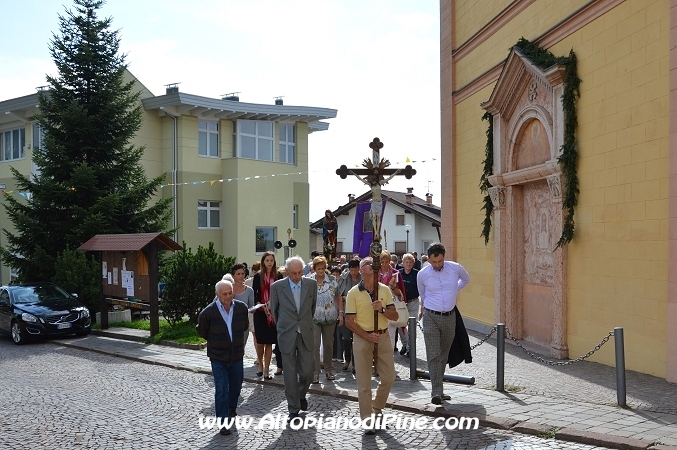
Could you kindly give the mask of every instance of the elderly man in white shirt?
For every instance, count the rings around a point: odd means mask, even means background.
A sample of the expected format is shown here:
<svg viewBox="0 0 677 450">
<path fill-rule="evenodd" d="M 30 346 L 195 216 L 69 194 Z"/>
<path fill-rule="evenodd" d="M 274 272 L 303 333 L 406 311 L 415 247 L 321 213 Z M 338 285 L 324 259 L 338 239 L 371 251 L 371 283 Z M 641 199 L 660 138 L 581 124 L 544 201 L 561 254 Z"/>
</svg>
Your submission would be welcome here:
<svg viewBox="0 0 677 450">
<path fill-rule="evenodd" d="M 444 260 L 446 248 L 440 243 L 434 243 L 427 249 L 429 265 L 421 269 L 416 277 L 421 300 L 421 317 L 426 316 L 423 320 L 423 330 L 428 366 L 432 387 L 432 404 L 441 404 L 443 400 L 450 400 L 449 396 L 443 393 L 443 378 L 450 348 L 453 342 L 456 325 L 456 314 L 455 310 L 457 294 L 459 290 L 466 286 L 470 280 L 468 272 L 458 263 Z"/>
</svg>

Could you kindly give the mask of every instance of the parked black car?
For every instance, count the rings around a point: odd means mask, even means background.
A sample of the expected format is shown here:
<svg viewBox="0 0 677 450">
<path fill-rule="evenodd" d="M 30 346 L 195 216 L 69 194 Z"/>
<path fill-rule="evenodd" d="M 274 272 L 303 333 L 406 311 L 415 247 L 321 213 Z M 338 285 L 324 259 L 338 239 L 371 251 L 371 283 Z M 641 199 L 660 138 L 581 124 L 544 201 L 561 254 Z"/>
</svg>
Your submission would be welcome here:
<svg viewBox="0 0 677 450">
<path fill-rule="evenodd" d="M 39 337 L 69 334 L 84 335 L 89 334 L 91 327 L 90 311 L 77 299 L 53 283 L 26 283 L 17 285 L 4 286 L 0 287 L 0 332 L 10 334 L 15 344 L 22 344 L 30 337 Z"/>
</svg>

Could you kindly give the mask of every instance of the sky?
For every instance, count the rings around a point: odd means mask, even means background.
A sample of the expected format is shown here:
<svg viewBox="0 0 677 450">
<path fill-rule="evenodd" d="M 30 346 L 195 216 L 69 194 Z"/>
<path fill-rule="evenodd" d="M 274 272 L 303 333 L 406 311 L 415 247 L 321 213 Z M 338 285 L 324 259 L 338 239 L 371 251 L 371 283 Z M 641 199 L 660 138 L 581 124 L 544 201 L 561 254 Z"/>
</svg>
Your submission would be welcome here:
<svg viewBox="0 0 677 450">
<path fill-rule="evenodd" d="M 99 17 L 112 17 L 112 28 L 120 31 L 120 50 L 127 55 L 128 68 L 154 95 L 164 95 L 166 83 L 178 83 L 181 92 L 214 98 L 237 91 L 242 102 L 272 104 L 276 96 L 283 96 L 284 104 L 338 109 L 327 131 L 313 132 L 309 138 L 310 222 L 320 219 L 325 209 L 335 209 L 347 202 L 348 194 L 361 195 L 369 188 L 354 177 L 343 180 L 334 172 L 342 164 L 355 168 L 372 153 L 368 146 L 375 136 L 385 144 L 380 154 L 391 161 L 393 168 L 411 164 L 418 172 L 410 181 L 396 176 L 384 189 L 406 192 L 406 188 L 413 187 L 415 195 L 424 199 L 427 191 L 433 194 L 433 204 L 441 205 L 439 42 L 439 0 L 108 0 L 98 12 Z M 74 3 L 64 0 L 0 0 L 3 11 L 0 24 L 0 101 L 35 93 L 35 87 L 47 85 L 45 75 L 56 75 L 56 69 L 49 53 L 49 43 L 59 31 L 59 15 L 65 16 L 66 9 L 74 10 Z"/>
</svg>

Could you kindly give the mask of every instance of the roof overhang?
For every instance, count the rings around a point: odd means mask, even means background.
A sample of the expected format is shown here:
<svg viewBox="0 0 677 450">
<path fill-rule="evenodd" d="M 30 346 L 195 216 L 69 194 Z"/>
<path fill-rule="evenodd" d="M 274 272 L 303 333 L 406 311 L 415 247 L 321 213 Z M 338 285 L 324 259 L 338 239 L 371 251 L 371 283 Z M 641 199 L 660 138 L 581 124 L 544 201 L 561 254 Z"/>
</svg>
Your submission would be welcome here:
<svg viewBox="0 0 677 450">
<path fill-rule="evenodd" d="M 141 100 L 145 110 L 157 110 L 160 115 L 178 116 L 183 115 L 194 116 L 206 120 L 215 120 L 222 119 L 235 120 L 240 119 L 285 122 L 308 122 L 310 132 L 328 130 L 329 124 L 325 122 L 319 122 L 324 119 L 336 118 L 337 110 L 325 108 L 284 105 L 271 105 L 248 103 L 236 101 L 210 98 L 178 92 Z"/>
<path fill-rule="evenodd" d="M 183 248 L 180 245 L 162 233 L 138 233 L 134 234 L 112 234 L 96 235 L 80 246 L 77 250 L 88 251 L 140 251 L 154 241 L 157 243 L 160 250 L 179 250 Z"/>
<path fill-rule="evenodd" d="M 35 116 L 39 111 L 38 93 L 12 99 L 6 101 L 0 102 L 0 125 L 15 123 L 19 126 L 34 120 Z"/>
</svg>

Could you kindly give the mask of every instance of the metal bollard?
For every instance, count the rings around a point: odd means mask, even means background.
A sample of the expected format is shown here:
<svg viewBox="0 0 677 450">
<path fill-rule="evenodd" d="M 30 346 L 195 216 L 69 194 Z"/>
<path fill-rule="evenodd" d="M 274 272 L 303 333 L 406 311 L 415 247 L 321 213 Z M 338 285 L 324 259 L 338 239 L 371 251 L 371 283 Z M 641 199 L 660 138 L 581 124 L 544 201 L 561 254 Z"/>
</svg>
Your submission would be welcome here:
<svg viewBox="0 0 677 450">
<path fill-rule="evenodd" d="M 409 345 L 410 372 L 410 380 L 416 380 L 417 378 L 416 367 L 417 363 L 416 356 L 416 348 L 417 326 L 417 317 L 410 317 L 408 321 Z"/>
<path fill-rule="evenodd" d="M 462 384 L 472 385 L 476 382 L 474 377 L 460 375 L 450 374 L 445 373 L 443 376 L 443 381 L 447 381 Z M 428 371 L 417 371 L 417 377 L 425 379 L 430 379 L 430 375 Z"/>
<path fill-rule="evenodd" d="M 335 327 L 334 342 L 335 353 L 338 360 L 343 360 L 343 344 L 341 328 L 337 322 Z"/>
<path fill-rule="evenodd" d="M 497 326 L 497 360 L 496 383 L 496 390 L 500 392 L 504 392 L 504 371 L 505 349 L 505 324 L 499 323 Z"/>
<path fill-rule="evenodd" d="M 626 385 L 625 370 L 624 347 L 623 327 L 616 327 L 614 330 L 615 352 L 616 377 L 617 387 L 617 398 L 618 406 L 626 406 Z"/>
</svg>

